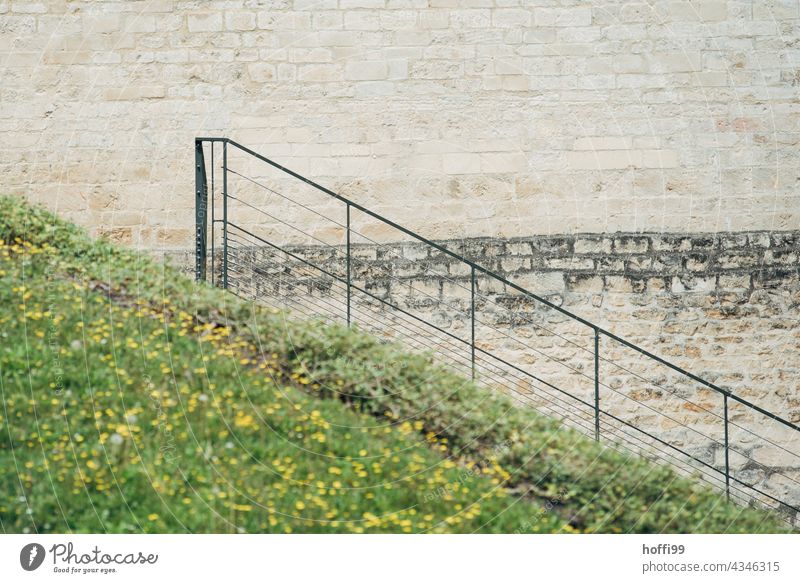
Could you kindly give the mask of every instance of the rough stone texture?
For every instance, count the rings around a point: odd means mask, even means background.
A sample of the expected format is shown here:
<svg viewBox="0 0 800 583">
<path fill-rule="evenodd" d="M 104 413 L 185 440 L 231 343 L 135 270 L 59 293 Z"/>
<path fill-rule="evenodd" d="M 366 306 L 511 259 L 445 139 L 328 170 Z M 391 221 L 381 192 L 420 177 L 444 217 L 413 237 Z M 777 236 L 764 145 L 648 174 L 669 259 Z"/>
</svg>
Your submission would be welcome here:
<svg viewBox="0 0 800 583">
<path fill-rule="evenodd" d="M 743 398 L 796 423 L 800 423 L 800 359 L 800 261 L 800 231 L 786 232 L 744 232 L 728 235 L 619 233 L 611 235 L 540 236 L 508 239 L 487 238 L 438 241 L 443 246 L 570 311 Z M 594 331 L 478 271 L 476 278 L 476 321 L 477 371 L 480 382 L 503 389 L 550 415 L 568 418 L 568 424 L 594 435 Z M 383 337 L 400 340 L 413 349 L 435 350 L 441 362 L 468 376 L 471 370 L 471 267 L 425 244 L 409 241 L 391 244 L 359 244 L 352 249 L 352 322 Z M 602 411 L 602 438 L 699 472 L 715 485 L 724 485 L 717 474 L 697 461 L 724 469 L 723 395 L 606 336 L 600 335 L 600 399 Z M 346 287 L 330 275 L 346 278 L 345 250 L 340 246 L 289 246 L 296 258 L 253 243 L 232 228 L 230 244 L 230 286 L 236 293 L 307 316 L 318 315 L 342 321 L 346 313 Z M 788 501 L 800 504 L 800 439 L 796 433 L 730 399 L 730 466 L 734 477 Z M 695 457 L 693 461 L 625 424 L 633 425 Z M 734 495 L 746 500 L 755 494 L 734 482 Z M 192 269 L 190 254 L 177 253 L 171 259 Z M 586 405 L 560 392 L 559 388 L 585 401 Z"/>
<path fill-rule="evenodd" d="M 486 0 L 159 0 L 29 1 L 0 2 L 0 133 L 3 139 L 0 161 L 4 190 L 37 199 L 97 231 L 112 229 L 113 236 L 147 248 L 190 245 L 187 221 L 193 204 L 192 137 L 226 134 L 432 238 L 627 231 L 707 231 L 795 229 L 800 221 L 798 196 L 800 109 L 797 99 L 800 16 L 798 3 L 727 0 L 626 2 Z M 436 201 L 439 217 L 426 211 Z"/>
</svg>

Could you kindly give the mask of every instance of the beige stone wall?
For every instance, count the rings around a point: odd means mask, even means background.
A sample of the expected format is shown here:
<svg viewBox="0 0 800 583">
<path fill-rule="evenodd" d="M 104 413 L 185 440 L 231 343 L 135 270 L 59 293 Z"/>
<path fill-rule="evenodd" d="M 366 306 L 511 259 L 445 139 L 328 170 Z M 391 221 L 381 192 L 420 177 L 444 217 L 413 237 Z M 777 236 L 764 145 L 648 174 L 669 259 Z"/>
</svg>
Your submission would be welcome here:
<svg viewBox="0 0 800 583">
<path fill-rule="evenodd" d="M 0 168 L 3 190 L 33 198 L 117 240 L 150 248 L 179 248 L 191 245 L 193 192 L 192 139 L 198 135 L 227 135 L 432 238 L 486 235 L 505 236 L 578 232 L 791 229 L 800 224 L 799 176 L 800 4 L 795 0 L 666 0 L 594 2 L 575 0 L 318 0 L 132 1 L 0 0 Z"/>
</svg>

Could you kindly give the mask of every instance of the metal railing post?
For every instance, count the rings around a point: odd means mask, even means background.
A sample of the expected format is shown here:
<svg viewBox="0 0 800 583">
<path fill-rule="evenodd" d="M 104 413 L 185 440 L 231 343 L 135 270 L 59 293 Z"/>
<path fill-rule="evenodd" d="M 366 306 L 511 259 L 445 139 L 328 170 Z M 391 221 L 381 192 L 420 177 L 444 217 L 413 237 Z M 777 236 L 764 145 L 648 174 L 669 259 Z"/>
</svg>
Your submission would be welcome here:
<svg viewBox="0 0 800 583">
<path fill-rule="evenodd" d="M 351 254 L 351 225 L 350 227 L 351 213 L 350 205 L 349 202 L 346 206 L 346 253 L 347 293 L 346 307 L 347 311 L 347 324 L 349 328 L 351 324 Z"/>
<path fill-rule="evenodd" d="M 470 344 L 471 348 L 471 368 L 472 380 L 475 380 L 475 298 L 476 282 L 475 267 L 471 265 L 471 340 Z"/>
<path fill-rule="evenodd" d="M 727 500 L 730 500 L 730 475 L 729 452 L 729 434 L 728 411 L 728 395 L 723 393 L 724 409 L 724 435 L 725 457 L 725 469 L 726 491 Z"/>
<path fill-rule="evenodd" d="M 210 212 L 210 224 L 211 228 L 210 245 L 210 257 L 211 285 L 216 286 L 215 257 L 215 225 L 216 221 L 215 212 L 215 171 L 214 167 L 215 163 L 214 156 L 215 142 L 210 142 L 211 158 L 210 164 L 211 168 Z"/>
<path fill-rule="evenodd" d="M 195 200 L 195 238 L 196 256 L 195 275 L 196 281 L 204 281 L 206 277 L 207 239 L 207 226 L 206 222 L 207 216 L 207 196 L 208 194 L 203 149 L 203 145 L 201 140 L 195 140 L 196 187 Z"/>
<path fill-rule="evenodd" d="M 598 328 L 594 328 L 594 402 L 595 424 L 595 440 L 599 442 L 600 436 L 600 416 L 599 375 L 599 332 Z"/>
<path fill-rule="evenodd" d="M 223 288 L 228 289 L 228 184 L 227 161 L 227 141 L 223 143 L 223 262 Z"/>
</svg>

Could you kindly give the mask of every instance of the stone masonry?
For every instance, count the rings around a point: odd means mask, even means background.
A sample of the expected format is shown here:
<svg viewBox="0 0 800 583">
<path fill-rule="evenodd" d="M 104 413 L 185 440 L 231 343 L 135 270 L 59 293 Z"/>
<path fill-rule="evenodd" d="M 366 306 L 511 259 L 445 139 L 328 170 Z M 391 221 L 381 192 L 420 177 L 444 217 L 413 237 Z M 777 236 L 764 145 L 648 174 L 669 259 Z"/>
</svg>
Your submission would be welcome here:
<svg viewBox="0 0 800 583">
<path fill-rule="evenodd" d="M 5 0 L 0 1 L 0 168 L 3 190 L 38 200 L 103 235 L 146 248 L 179 248 L 191 245 L 193 137 L 225 134 L 432 238 L 628 231 L 705 232 L 794 229 L 799 225 L 800 6 L 796 0 L 656 0 L 591 2 L 584 0 Z M 433 203 L 442 211 L 436 218 L 424 211 Z"/>
</svg>

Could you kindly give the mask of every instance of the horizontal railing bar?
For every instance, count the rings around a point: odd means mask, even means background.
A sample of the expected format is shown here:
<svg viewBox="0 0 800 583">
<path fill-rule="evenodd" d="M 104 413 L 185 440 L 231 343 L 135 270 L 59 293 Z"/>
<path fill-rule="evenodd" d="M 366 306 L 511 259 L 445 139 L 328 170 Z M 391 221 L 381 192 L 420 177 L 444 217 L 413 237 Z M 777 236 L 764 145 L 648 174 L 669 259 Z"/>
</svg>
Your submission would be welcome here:
<svg viewBox="0 0 800 583">
<path fill-rule="evenodd" d="M 800 513 L 800 508 L 788 503 L 769 494 L 760 489 L 741 480 L 730 474 L 730 479 L 738 483 L 744 487 L 770 499 L 778 504 L 787 508 L 795 512 Z"/>
<path fill-rule="evenodd" d="M 658 363 L 663 365 L 714 391 L 730 397 L 736 402 L 768 418 L 800 433 L 799 426 L 733 393 L 728 389 L 724 389 L 628 341 L 533 293 L 439 244 L 429 240 L 398 224 L 320 185 L 228 138 L 196 138 L 196 144 L 205 141 L 227 143 L 330 196 L 347 205 L 348 211 L 351 207 L 395 229 L 499 282 L 589 328 L 623 345 Z M 606 416 L 716 472 L 732 478 L 734 482 L 795 512 L 800 512 L 800 509 L 767 493 L 752 485 L 726 473 L 662 439 L 605 411 L 600 412 Z M 417 321 L 462 344 L 469 345 L 469 342 L 377 296 L 358 286 L 352 286 L 359 292 Z M 342 278 L 236 225 L 228 223 L 242 232 L 343 284 Z M 481 353 L 517 371 L 522 374 L 575 400 L 587 407 L 592 405 L 564 390 L 478 347 Z"/>
<path fill-rule="evenodd" d="M 292 198 L 281 193 L 265 185 L 228 167 L 228 172 L 239 176 L 247 181 L 260 187 L 324 219 L 329 221 L 342 228 L 348 228 L 345 224 L 339 222 L 303 204 L 293 200 Z M 470 289 L 460 285 L 457 279 L 441 273 L 434 271 L 428 267 L 424 267 L 430 273 L 466 290 Z M 577 343 L 564 337 L 545 327 L 534 323 L 533 325 L 549 332 L 583 350 L 588 351 Z M 378 247 L 382 248 L 387 246 L 357 231 L 350 229 L 350 232 L 359 236 L 367 240 Z M 275 220 L 280 220 L 248 203 L 229 194 L 229 198 L 236 200 L 255 210 L 264 214 Z M 338 251 L 338 248 L 321 241 L 323 248 L 329 248 Z M 358 258 L 353 258 L 368 267 L 370 265 L 366 260 Z M 399 282 L 404 278 L 395 276 L 390 279 Z M 490 326 L 487 322 L 477 320 L 475 321 Z M 299 230 L 285 222 L 281 221 L 283 224 Z M 485 297 L 485 294 L 476 294 L 480 296 Z M 428 294 L 422 293 L 429 297 L 433 297 Z M 311 236 L 310 234 L 304 232 L 302 233 Z"/>
<path fill-rule="evenodd" d="M 538 350 L 532 346 L 526 344 L 522 341 L 507 334 L 496 328 L 487 322 L 482 320 L 476 320 L 477 323 L 481 323 L 512 341 L 519 343 L 525 347 L 530 349 L 559 364 L 568 368 L 574 372 L 579 374 L 591 380 L 593 377 L 581 372 L 577 369 L 571 367 L 564 362 L 553 357 L 542 351 Z M 600 360 L 607 362 L 616 367 L 635 376 L 646 383 L 652 384 L 657 387 L 669 390 L 669 389 L 650 380 L 645 378 L 633 371 L 629 370 L 615 362 L 605 358 L 601 358 Z M 539 328 L 541 328 L 554 334 L 557 336 L 589 353 L 593 352 L 583 348 L 576 343 L 571 341 L 544 327 L 534 323 L 533 325 Z M 621 395 L 626 398 L 641 404 L 641 402 L 635 400 L 625 394 L 620 392 L 606 384 L 601 385 Z M 670 394 L 677 397 L 686 402 L 696 406 L 700 406 L 697 403 L 673 393 Z M 769 440 L 764 439 L 769 443 L 797 457 L 799 456 L 774 443 Z M 722 417 L 711 410 L 700 407 L 704 411 L 722 420 Z M 647 408 L 657 413 L 661 413 L 657 409 L 644 405 Z M 435 299 L 434 297 L 424 292 L 420 292 L 425 296 Z M 334 247 L 326 244 L 322 246 L 337 250 Z M 711 437 L 701 433 L 702 436 L 715 441 Z M 740 428 L 749 433 L 756 435 L 752 432 L 742 427 Z M 356 259 L 358 261 L 366 263 L 364 260 Z M 382 244 L 372 241 L 379 246 Z M 669 419 L 675 421 L 675 420 L 665 415 Z M 283 195 L 279 195 L 284 198 L 288 198 Z M 481 297 L 488 297 L 485 295 L 481 295 Z M 298 228 L 292 227 L 301 232 Z M 734 423 L 733 425 L 739 427 L 738 425 Z M 695 432 L 700 433 L 696 429 Z M 247 205 L 253 208 L 252 205 Z"/>
<path fill-rule="evenodd" d="M 536 376 L 481 349 L 476 347 L 477 350 L 525 375 L 534 379 L 568 396 L 584 405 L 588 408 L 594 408 L 593 404 L 583 400 L 576 396 L 537 377 Z M 640 428 L 635 426 L 600 409 L 600 413 L 608 416 L 633 429 L 666 445 L 679 453 L 707 466 L 720 474 L 724 475 L 724 471 L 718 469 L 698 459 L 677 447 L 654 436 Z M 720 444 L 708 436 L 702 435 L 714 443 Z M 752 486 L 740 481 L 744 485 L 755 490 L 756 489 Z M 770 495 L 764 493 L 765 497 Z"/>
<path fill-rule="evenodd" d="M 485 350 L 477 346 L 476 345 L 475 350 L 525 375 L 530 378 L 564 394 L 588 407 L 593 409 L 594 405 L 587 402 L 563 389 L 560 388 L 513 364 L 508 362 Z"/>
<path fill-rule="evenodd" d="M 578 397 L 508 362 L 481 348 L 476 346 L 477 351 L 494 360 L 514 369 L 532 379 L 564 394 L 588 407 L 593 406 Z M 470 342 L 436 326 L 401 308 L 384 300 L 353 284 L 354 289 L 414 319 L 463 344 L 469 346 Z M 342 278 L 274 244 L 233 223 L 229 223 L 230 226 L 266 244 L 280 252 L 284 253 L 308 265 L 341 283 L 345 283 Z"/>
<path fill-rule="evenodd" d="M 302 300 L 289 298 L 283 294 L 279 295 L 264 290 L 263 295 L 275 298 L 287 309 L 301 313 L 304 317 L 313 317 L 322 313 L 333 315 L 338 320 L 344 323 L 344 306 L 335 306 L 329 302 L 323 302 L 332 309 L 322 307 L 317 304 L 302 303 L 301 305 L 312 310 L 318 309 L 318 312 L 302 310 L 296 307 Z M 459 359 L 466 360 L 466 356 L 460 355 L 449 349 L 428 345 L 417 337 L 414 330 L 402 323 L 395 324 L 409 332 L 403 337 L 406 342 L 415 342 L 426 350 L 448 353 L 447 357 L 453 361 L 456 365 L 444 363 L 445 367 L 458 374 L 463 370 L 457 366 L 465 367 Z M 356 311 L 353 315 L 355 320 L 364 323 L 365 330 L 376 325 L 371 322 L 379 322 L 377 317 Z M 338 391 L 338 394 L 346 396 L 354 396 L 356 395 Z"/>
<path fill-rule="evenodd" d="M 484 267 L 410 230 L 315 182 L 242 145 L 228 138 L 228 143 L 246 153 L 259 159 L 338 200 L 428 245 L 502 282 L 511 286 L 532 298 L 593 329 L 598 328 L 596 325 L 519 286 L 508 281 Z"/>
<path fill-rule="evenodd" d="M 228 222 L 230 226 L 235 228 L 273 248 L 292 257 L 297 260 L 318 270 L 324 274 L 339 281 L 341 283 L 346 284 L 346 280 L 339 276 L 324 269 L 283 248 L 268 241 L 233 223 Z M 413 318 L 462 343 L 469 344 L 469 342 L 456 336 L 437 326 L 426 321 L 421 318 L 402 309 L 388 302 L 366 290 L 354 284 L 351 284 L 353 288 L 370 297 Z"/>
<path fill-rule="evenodd" d="M 444 253 L 506 284 L 510 285 L 519 291 L 528 295 L 532 298 L 593 329 L 597 328 L 596 325 L 519 286 L 508 281 L 484 267 L 408 229 L 313 181 L 242 145 L 228 138 L 228 143 L 246 153 L 259 159 L 338 200 L 398 230 L 403 233 Z"/>
<path fill-rule="evenodd" d="M 686 427 L 686 424 L 681 423 L 656 409 L 632 398 L 626 394 L 616 390 L 607 384 L 601 383 L 602 386 L 615 392 L 624 398 L 632 401 L 644 407 L 649 410 L 681 425 Z M 529 377 L 539 382 L 546 384 L 559 391 L 564 392 L 563 390 L 548 383 L 542 379 L 528 372 L 518 368 L 506 361 L 486 351 L 482 351 L 487 355 L 507 365 L 515 368 Z M 800 457 L 800 455 L 790 451 L 766 438 L 759 435 L 746 428 L 741 426 L 734 422 L 730 422 L 732 426 L 736 427 L 756 437 L 757 437 L 795 457 Z M 333 275 L 316 265 L 308 261 L 297 256 L 291 252 L 274 245 L 265 240 L 261 239 L 260 240 L 286 254 L 296 258 L 300 261 L 332 277 Z M 412 317 L 421 321 L 427 325 L 436 328 L 436 326 L 418 318 L 412 314 L 406 312 L 401 308 L 393 304 L 380 299 L 367 292 L 363 292 L 380 301 L 388 306 L 396 309 Z M 711 437 L 697 430 L 690 427 L 691 430 L 717 445 L 722 445 L 722 443 Z M 646 382 L 652 382 L 637 374 L 623 367 L 619 367 Z M 570 367 L 568 368 L 590 380 L 592 377 Z M 707 409 L 702 409 L 706 412 L 713 415 L 721 420 L 722 417 Z M 600 359 L 607 362 L 615 366 L 619 366 L 613 361 L 603 358 Z M 546 354 L 532 347 L 529 347 L 548 358 L 553 359 Z M 747 459 L 753 461 L 753 460 L 743 453 L 735 450 L 733 450 Z M 466 340 L 453 336 L 460 342 L 470 344 Z M 507 335 L 503 334 L 506 337 L 521 343 L 522 342 Z M 690 403 L 695 403 L 679 396 L 683 400 Z M 241 230 L 243 229 L 231 223 L 231 225 Z M 446 331 L 439 329 L 442 333 L 450 334 Z M 768 468 L 763 464 L 758 464 L 760 467 Z M 574 396 L 566 392 L 564 393 L 574 398 Z M 339 280 L 344 286 L 344 279 Z M 361 288 L 353 286 L 361 292 Z M 490 326 L 493 330 L 500 332 L 500 331 Z M 561 361 L 553 360 L 556 362 L 562 364 Z M 251 236 L 258 237 L 256 235 Z"/>
<path fill-rule="evenodd" d="M 557 416 L 562 417 L 564 421 L 569 421 L 570 419 L 569 415 L 577 415 L 580 419 L 580 413 L 578 410 L 574 410 L 564 409 L 564 412 L 559 412 L 553 411 L 548 405 L 544 405 L 545 408 L 550 409 L 552 413 L 556 414 Z M 735 480 L 744 486 L 757 492 L 771 499 L 772 499 L 780 504 L 785 504 L 779 500 L 775 499 L 768 494 L 760 491 L 756 488 L 739 480 Z M 515 393 L 529 401 L 533 401 L 532 396 L 524 393 L 522 393 L 509 386 L 508 388 Z M 672 447 L 679 453 L 697 461 L 700 463 L 705 463 L 682 451 L 678 448 Z M 641 441 L 642 445 L 631 444 L 638 449 L 643 449 L 643 445 L 650 447 L 654 446 L 645 443 Z M 658 441 L 661 441 L 647 433 L 642 431 L 635 427 L 631 426 L 634 429 L 640 432 L 649 437 L 652 437 Z M 587 426 L 583 426 L 578 424 L 580 429 L 585 430 L 581 433 L 585 433 L 588 431 Z M 505 384 L 502 378 L 498 377 L 494 377 L 502 384 Z M 722 473 L 712 466 L 707 466 L 718 473 Z M 630 426 L 629 424 L 621 420 L 614 418 L 617 420 L 626 425 Z M 616 433 L 619 430 L 612 427 L 612 432 Z M 527 372 L 520 370 L 520 372 L 530 377 Z M 664 458 L 658 458 L 668 463 L 674 463 L 663 459 Z M 272 297 L 276 297 L 277 300 L 279 296 L 272 296 L 271 294 L 267 294 Z M 584 402 L 579 400 L 583 404 L 588 406 L 588 404 Z M 314 315 L 310 313 L 306 313 L 307 316 Z M 322 270 L 315 266 L 314 266 L 315 269 Z M 673 458 L 677 461 L 680 462 L 677 458 Z M 497 358 L 489 355 L 493 359 Z M 574 398 L 576 398 L 566 393 L 564 393 Z M 552 398 L 552 395 L 547 395 L 547 396 Z M 614 437 L 619 438 L 616 434 Z M 634 453 L 633 450 L 628 450 Z M 426 346 L 427 349 L 431 347 Z M 563 408 L 563 405 L 559 406 Z M 535 395 L 535 393 L 532 394 Z"/>
<path fill-rule="evenodd" d="M 726 471 L 717 468 L 703 461 L 673 445 L 625 421 L 606 411 L 601 411 L 601 414 L 605 415 L 631 428 L 688 457 L 708 468 L 724 476 Z M 800 508 L 795 507 L 758 489 L 758 488 L 739 479 L 730 474 L 730 479 L 735 481 L 743 486 L 771 499 L 776 502 L 789 508 L 800 513 Z"/>
<path fill-rule="evenodd" d="M 504 360 L 481 348 L 476 347 L 476 351 L 480 352 L 489 358 L 511 368 L 528 377 L 565 395 L 587 407 L 592 407 L 589 403 L 570 393 Z M 281 252 L 286 254 L 308 265 L 340 283 L 345 283 L 342 278 L 286 250 L 244 229 L 233 223 L 228 223 L 233 227 Z M 469 345 L 469 342 L 454 335 L 384 300 L 357 286 L 353 285 L 354 289 L 408 316 L 465 345 Z"/>
<path fill-rule="evenodd" d="M 725 472 L 664 440 L 606 411 L 600 411 L 600 413 L 669 448 L 720 475 L 725 475 Z M 497 361 L 577 401 L 590 409 L 591 404 L 520 368 L 499 358 L 483 349 L 476 347 L 476 349 L 490 359 Z M 278 252 L 286 254 L 337 281 L 342 284 L 341 278 L 306 260 L 232 223 L 228 223 L 233 227 L 254 238 L 274 248 Z M 731 479 L 745 488 L 769 499 L 784 507 L 800 513 L 800 509 L 767 493 L 753 485 L 743 481 L 731 475 Z M 460 342 L 467 344 L 467 342 L 403 310 L 357 287 L 359 291 L 384 303 L 404 314 L 415 319 Z M 532 400 L 535 393 L 528 395 L 509 387 L 514 392 L 528 400 Z M 555 413 L 559 416 L 564 415 L 564 420 L 569 418 L 563 413 Z M 578 411 L 570 411 L 565 412 L 580 415 Z M 545 408 L 550 409 L 546 404 Z"/>
<path fill-rule="evenodd" d="M 533 397 L 539 395 L 533 394 L 526 394 L 516 389 L 512 386 L 508 386 L 505 379 L 496 374 L 491 373 L 483 373 L 490 375 L 497 383 L 502 385 L 532 405 L 546 409 L 553 415 L 558 416 L 564 422 L 570 422 L 576 424 L 582 430 L 587 429 L 575 420 L 576 417 L 581 420 L 580 413 L 577 409 L 569 409 L 558 400 L 550 401 L 542 405 L 537 405 Z M 264 294 L 269 297 L 276 298 L 285 308 L 288 304 L 278 296 L 268 293 Z M 306 317 L 312 317 L 316 315 L 315 313 L 302 310 L 296 310 Z M 444 365 L 449 369 L 457 373 L 463 372 L 461 370 L 452 365 Z M 429 351 L 433 348 L 419 341 L 416 341 Z M 355 396 L 348 393 L 338 392 L 342 396 Z M 564 411 L 557 411 L 552 407 L 557 407 Z M 554 395 L 545 393 L 549 397 L 553 399 Z M 453 357 L 452 357 L 457 364 L 459 362 Z M 274 305 L 269 302 L 265 302 L 270 305 Z M 289 309 L 295 309 L 290 306 Z M 462 359 L 466 359 L 465 355 Z"/>
<path fill-rule="evenodd" d="M 758 412 L 767 417 L 785 425 L 790 428 L 800 432 L 800 426 L 797 426 L 788 421 L 734 394 L 730 392 L 726 394 L 732 399 Z"/>
<path fill-rule="evenodd" d="M 724 475 L 724 471 L 719 469 L 712 465 L 705 462 L 682 450 L 676 446 L 658 437 L 653 435 L 642 429 L 606 411 L 601 410 L 600 413 L 633 429 L 686 456 L 716 472 Z"/>
<path fill-rule="evenodd" d="M 339 281 L 341 283 L 345 283 L 341 277 L 326 270 L 264 239 L 233 223 L 229 223 L 230 226 L 241 231 L 246 234 L 281 252 L 286 254 L 297 260 L 318 270 L 328 276 Z M 512 364 L 477 346 L 476 345 L 475 350 L 491 358 L 524 374 L 534 380 L 550 387 L 576 400 L 589 407 L 593 406 L 574 395 Z M 384 300 L 353 284 L 352 287 L 370 297 L 392 308 L 433 328 L 439 332 L 448 336 L 468 346 L 470 342 L 436 326 L 401 308 Z"/>
<path fill-rule="evenodd" d="M 514 283 L 484 267 L 404 227 L 313 181 L 229 138 L 196 138 L 196 141 L 214 141 L 225 142 L 330 196 L 455 259 L 516 290 L 530 298 L 602 334 L 711 389 L 729 396 L 736 401 L 751 408 L 755 411 L 800 433 L 800 427 L 734 394 L 729 390 L 718 386 L 672 363 L 561 307 Z"/>
<path fill-rule="evenodd" d="M 691 470 L 699 471 L 700 469 L 687 463 L 664 451 L 656 449 L 654 445 L 645 443 L 640 439 L 628 434 L 615 432 L 621 432 L 621 428 L 613 428 L 612 438 L 606 440 L 606 446 L 620 453 L 626 453 L 644 457 L 652 462 L 665 467 L 677 468 L 685 472 Z M 723 475 L 718 478 L 707 473 L 696 473 L 696 477 L 716 489 L 724 489 Z M 753 498 L 752 494 L 748 494 L 744 489 L 732 486 L 732 493 L 743 505 Z M 622 437 L 622 435 L 628 436 L 645 445 L 636 444 Z M 781 501 L 773 498 L 768 494 L 763 494 L 783 506 Z M 666 455 L 669 459 L 652 454 L 654 453 Z M 748 486 L 747 489 L 757 490 Z M 631 448 L 624 444 L 631 444 Z M 645 446 L 653 449 L 645 449 Z M 608 437 L 608 433 L 604 434 Z"/>
<path fill-rule="evenodd" d="M 561 404 L 554 395 L 545 393 L 551 400 L 541 406 L 547 409 L 552 413 L 561 417 L 565 420 L 570 420 L 570 415 L 580 415 L 579 411 L 575 409 L 567 409 Z M 534 402 L 533 397 L 536 393 L 526 394 L 516 389 L 512 386 L 506 387 L 516 394 L 528 401 Z M 497 382 L 502 385 L 506 385 L 506 379 L 495 373 L 488 372 L 487 374 L 491 376 Z M 450 357 L 458 364 L 458 357 L 466 363 L 469 358 L 465 355 L 456 355 L 450 351 L 454 356 Z M 265 292 L 269 296 L 277 299 L 286 306 L 286 301 L 281 299 L 284 296 L 279 296 Z M 421 341 L 417 340 L 420 345 L 426 349 L 430 350 L 434 350 L 437 348 L 425 344 Z M 306 316 L 314 316 L 314 312 L 307 312 L 303 310 L 298 310 Z M 552 409 L 553 405 L 564 409 L 564 412 L 557 412 Z M 408 332 L 414 334 L 413 330 L 400 323 L 401 327 L 405 328 Z M 449 366 L 454 372 L 460 372 L 460 370 L 453 367 Z M 356 316 L 357 319 L 366 322 L 368 321 L 360 317 Z M 369 316 L 371 320 L 377 321 L 377 318 Z M 333 307 L 332 303 L 324 302 L 329 306 Z M 304 303 L 304 306 L 313 308 L 314 307 Z M 519 371 L 528 376 L 531 376 L 523 371 Z M 331 315 L 335 312 L 326 311 Z M 316 266 L 315 269 L 322 270 Z M 497 360 L 495 356 L 491 358 Z M 552 401 L 555 397 L 556 401 Z M 426 323 L 427 326 L 431 325 Z"/>
</svg>

